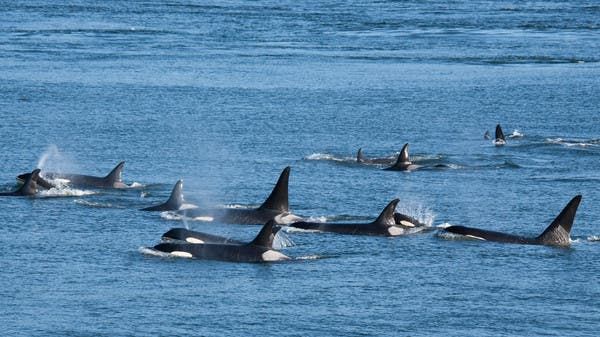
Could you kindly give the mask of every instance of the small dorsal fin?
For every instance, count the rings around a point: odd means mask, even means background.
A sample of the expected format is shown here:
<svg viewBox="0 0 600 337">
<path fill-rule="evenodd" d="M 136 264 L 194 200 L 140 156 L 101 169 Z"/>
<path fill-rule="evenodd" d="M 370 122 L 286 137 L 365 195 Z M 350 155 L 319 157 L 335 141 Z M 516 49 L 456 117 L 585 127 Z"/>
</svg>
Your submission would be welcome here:
<svg viewBox="0 0 600 337">
<path fill-rule="evenodd" d="M 578 207 L 582 198 L 582 195 L 577 195 L 569 202 L 555 219 L 537 239 L 541 244 L 561 246 L 566 246 L 570 245 L 570 233 Z"/>
<path fill-rule="evenodd" d="M 183 186 L 183 182 L 182 180 L 178 180 L 174 186 L 171 194 L 169 198 L 166 203 L 166 206 L 173 210 L 178 210 L 182 205 L 184 201 L 183 196 L 182 188 Z"/>
<path fill-rule="evenodd" d="M 27 196 L 28 195 L 35 195 L 37 192 L 37 179 L 39 178 L 40 170 L 41 169 L 35 169 L 26 179 L 24 184 L 15 193 L 15 194 Z"/>
<path fill-rule="evenodd" d="M 116 166 L 104 179 L 108 181 L 111 184 L 117 183 L 121 183 L 122 181 L 122 173 L 125 162 L 126 161 L 123 161 L 116 165 Z"/>
<path fill-rule="evenodd" d="M 483 137 L 484 137 L 485 140 L 489 140 L 491 139 L 491 135 L 489 131 L 490 130 L 486 130 Z"/>
<path fill-rule="evenodd" d="M 495 132 L 495 139 L 497 140 L 499 139 L 505 141 L 505 137 L 501 127 L 500 124 L 497 124 Z"/>
<path fill-rule="evenodd" d="M 262 209 L 269 209 L 284 212 L 288 212 L 289 208 L 288 195 L 288 186 L 289 176 L 291 168 L 288 165 L 282 172 L 277 182 L 270 195 L 260 207 Z"/>
<path fill-rule="evenodd" d="M 399 199 L 394 199 L 385 207 L 378 217 L 373 223 L 374 224 L 388 227 L 389 226 L 395 225 L 394 213 L 396 207 L 399 202 Z"/>
<path fill-rule="evenodd" d="M 364 158 L 362 150 L 362 148 L 359 148 L 357 152 L 357 162 L 360 163 L 364 162 Z"/>
<path fill-rule="evenodd" d="M 276 223 L 274 220 L 269 220 L 261 229 L 260 231 L 253 241 L 250 242 L 250 245 L 260 246 L 268 248 L 272 248 L 275 235 L 279 229 L 278 227 L 275 227 Z"/>
</svg>

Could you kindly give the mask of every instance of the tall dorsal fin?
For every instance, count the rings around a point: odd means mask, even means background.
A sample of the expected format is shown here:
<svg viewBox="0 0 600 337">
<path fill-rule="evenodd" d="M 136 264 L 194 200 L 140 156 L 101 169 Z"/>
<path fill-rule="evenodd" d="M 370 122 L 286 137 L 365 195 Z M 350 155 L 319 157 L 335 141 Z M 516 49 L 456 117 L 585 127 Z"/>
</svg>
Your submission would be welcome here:
<svg viewBox="0 0 600 337">
<path fill-rule="evenodd" d="M 35 195 L 37 192 L 37 179 L 39 178 L 40 170 L 41 169 L 35 169 L 26 179 L 24 184 L 15 193 L 15 194 L 27 196 L 30 195 Z"/>
<path fill-rule="evenodd" d="M 411 164 L 408 150 L 409 146 L 409 143 L 406 143 L 403 147 L 399 154 L 396 162 L 393 166 L 393 167 L 398 168 L 402 168 L 407 166 Z"/>
<path fill-rule="evenodd" d="M 364 162 L 364 158 L 362 150 L 362 148 L 359 148 L 357 152 L 357 162 L 360 163 Z"/>
<path fill-rule="evenodd" d="M 289 176 L 291 168 L 288 165 L 282 172 L 277 182 L 270 195 L 260 207 L 262 209 L 269 209 L 284 212 L 288 212 L 289 208 L 288 195 L 288 186 Z"/>
<path fill-rule="evenodd" d="M 178 210 L 182 205 L 184 200 L 183 197 L 182 186 L 183 188 L 183 182 L 182 180 L 178 180 L 174 186 L 171 194 L 169 198 L 165 204 L 166 204 L 166 206 L 173 210 Z"/>
<path fill-rule="evenodd" d="M 122 173 L 125 162 L 126 161 L 123 161 L 116 165 L 116 166 L 104 179 L 108 181 L 111 184 L 117 183 L 121 183 L 122 181 Z"/>
<path fill-rule="evenodd" d="M 260 246 L 268 248 L 272 248 L 275 235 L 279 229 L 278 227 L 275 227 L 276 223 L 274 220 L 269 220 L 261 229 L 260 231 L 253 241 L 250 242 L 250 245 Z"/>
<path fill-rule="evenodd" d="M 498 140 L 498 139 L 505 140 L 505 137 L 501 127 L 500 124 L 497 124 L 495 132 L 495 139 Z"/>
<path fill-rule="evenodd" d="M 570 245 L 570 233 L 578 207 L 582 198 L 582 195 L 577 195 L 567 204 L 561 212 L 539 237 L 535 239 L 543 244 L 549 245 L 564 246 Z"/>
<path fill-rule="evenodd" d="M 386 206 L 378 217 L 373 223 L 374 224 L 387 227 L 390 226 L 395 225 L 395 221 L 394 214 L 396 207 L 399 202 L 399 199 L 394 199 Z"/>
</svg>

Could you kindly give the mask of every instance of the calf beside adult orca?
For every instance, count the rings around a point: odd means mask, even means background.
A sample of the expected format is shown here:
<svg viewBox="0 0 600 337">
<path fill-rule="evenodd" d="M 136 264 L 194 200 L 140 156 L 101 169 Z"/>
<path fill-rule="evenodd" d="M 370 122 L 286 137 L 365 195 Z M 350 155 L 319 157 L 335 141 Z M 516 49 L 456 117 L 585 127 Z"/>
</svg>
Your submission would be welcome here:
<svg viewBox="0 0 600 337">
<path fill-rule="evenodd" d="M 418 221 L 406 216 L 399 214 L 399 223 L 396 222 L 394 211 L 400 199 L 394 199 L 386 206 L 376 220 L 369 223 L 331 223 L 309 222 L 304 221 L 292 223 L 288 226 L 302 229 L 313 230 L 317 230 L 325 232 L 332 232 L 344 234 L 366 235 L 379 236 L 395 236 L 408 234 L 413 227 L 417 227 Z M 405 219 L 410 219 L 414 222 L 410 222 Z M 404 225 L 401 221 L 405 221 Z"/>
<path fill-rule="evenodd" d="M 38 189 L 37 186 L 37 182 L 40 173 L 40 169 L 36 169 L 30 173 L 28 173 L 26 179 L 25 177 L 24 183 L 20 188 L 15 191 L 9 192 L 4 192 L 0 193 L 0 196 L 31 196 L 36 194 Z"/>
<path fill-rule="evenodd" d="M 275 235 L 274 227 L 276 223 L 271 220 L 264 225 L 259 233 L 254 240 L 248 243 L 212 243 L 208 244 L 202 243 L 161 243 L 155 246 L 154 249 L 161 252 L 168 253 L 174 256 L 190 258 L 236 262 L 272 262 L 276 261 L 289 260 L 289 257 L 273 249 L 273 242 Z"/>
<path fill-rule="evenodd" d="M 280 224 L 289 222 L 288 219 L 300 219 L 289 212 L 288 189 L 289 176 L 291 168 L 288 166 L 282 172 L 276 184 L 268 198 L 257 208 L 246 209 L 242 208 L 229 208 L 209 210 L 204 209 L 187 209 L 178 211 L 177 213 L 184 216 L 193 218 L 200 217 L 210 217 L 216 222 L 236 224 L 263 224 L 273 219 Z"/>
<path fill-rule="evenodd" d="M 125 162 L 121 161 L 106 177 L 101 177 L 77 174 L 72 174 L 54 173 L 50 172 L 42 174 L 45 178 L 50 180 L 61 179 L 68 180 L 68 184 L 75 186 L 87 186 L 99 188 L 127 188 L 128 186 L 122 182 L 122 172 Z M 27 178 L 27 174 L 21 174 L 16 179 L 20 181 L 25 181 Z M 54 187 L 54 185 L 44 180 L 44 187 L 50 188 Z"/>
<path fill-rule="evenodd" d="M 141 209 L 143 211 L 175 211 L 180 209 L 183 204 L 183 191 L 182 193 L 183 181 L 179 179 L 174 186 L 170 196 L 168 200 L 164 203 L 159 205 L 148 207 Z"/>
<path fill-rule="evenodd" d="M 461 226 L 451 226 L 443 229 L 451 233 L 458 234 L 481 240 L 508 243 L 523 244 L 546 245 L 568 247 L 570 244 L 570 233 L 576 213 L 582 197 L 581 195 L 577 195 L 567 204 L 561 212 L 547 228 L 543 233 L 536 237 L 526 237 L 486 230 Z"/>
</svg>

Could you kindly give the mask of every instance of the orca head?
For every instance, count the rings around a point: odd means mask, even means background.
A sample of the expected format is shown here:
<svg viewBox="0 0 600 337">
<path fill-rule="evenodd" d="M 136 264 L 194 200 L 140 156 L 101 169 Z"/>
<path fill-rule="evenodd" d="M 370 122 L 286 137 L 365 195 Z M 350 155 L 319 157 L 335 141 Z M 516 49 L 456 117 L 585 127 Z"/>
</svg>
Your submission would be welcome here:
<svg viewBox="0 0 600 337">
<path fill-rule="evenodd" d="M 495 131 L 495 142 L 499 142 L 500 140 L 505 142 L 506 140 L 504 134 L 500 125 L 501 124 L 497 124 Z"/>
<path fill-rule="evenodd" d="M 28 196 L 35 195 L 37 192 L 37 182 L 41 170 L 40 169 L 36 169 L 29 174 L 28 173 L 24 183 L 15 193 L 18 195 Z"/>
</svg>

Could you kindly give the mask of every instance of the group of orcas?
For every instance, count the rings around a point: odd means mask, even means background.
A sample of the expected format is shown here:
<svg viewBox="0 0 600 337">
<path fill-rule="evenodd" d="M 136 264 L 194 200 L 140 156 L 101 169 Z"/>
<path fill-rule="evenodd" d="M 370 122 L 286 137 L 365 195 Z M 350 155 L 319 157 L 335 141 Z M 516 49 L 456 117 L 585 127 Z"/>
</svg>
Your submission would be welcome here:
<svg viewBox="0 0 600 337">
<path fill-rule="evenodd" d="M 225 208 L 207 209 L 183 207 L 184 203 L 181 179 L 176 183 L 168 200 L 164 203 L 141 209 L 145 211 L 170 211 L 189 218 L 208 217 L 220 223 L 263 225 L 257 236 L 251 242 L 242 242 L 211 234 L 189 230 L 185 228 L 173 228 L 162 235 L 162 242 L 152 247 L 156 251 L 178 257 L 243 262 L 258 262 L 287 260 L 291 258 L 273 248 L 274 237 L 283 225 L 301 229 L 355 235 L 386 236 L 397 236 L 420 232 L 430 226 L 408 215 L 395 211 L 400 199 L 393 199 L 373 221 L 364 223 L 334 223 L 305 221 L 301 218 L 292 214 L 289 209 L 288 186 L 290 167 L 286 167 L 282 172 L 275 186 L 265 201 L 258 208 Z M 570 233 L 576 212 L 581 200 L 581 195 L 576 195 L 564 208 L 549 226 L 538 237 L 527 237 L 462 226 L 449 226 L 440 230 L 480 240 L 508 243 L 546 245 L 565 247 L 571 244 Z M 0 196 L 33 196 L 41 189 L 56 188 L 54 180 L 75 187 L 114 188 L 127 188 L 121 179 L 124 162 L 120 162 L 105 178 L 86 175 L 44 172 L 42 176 L 40 169 L 18 176 L 17 180 L 23 184 L 17 191 L 0 193 Z M 398 171 L 402 167 L 406 170 L 412 169 L 408 151 L 408 144 L 405 144 L 393 167 Z M 361 155 L 359 150 L 358 162 Z"/>
</svg>

